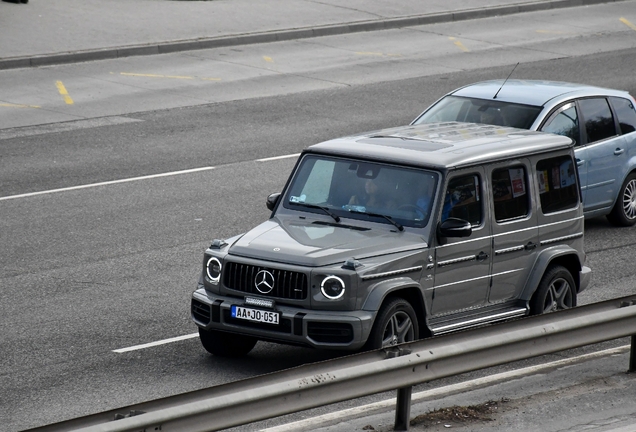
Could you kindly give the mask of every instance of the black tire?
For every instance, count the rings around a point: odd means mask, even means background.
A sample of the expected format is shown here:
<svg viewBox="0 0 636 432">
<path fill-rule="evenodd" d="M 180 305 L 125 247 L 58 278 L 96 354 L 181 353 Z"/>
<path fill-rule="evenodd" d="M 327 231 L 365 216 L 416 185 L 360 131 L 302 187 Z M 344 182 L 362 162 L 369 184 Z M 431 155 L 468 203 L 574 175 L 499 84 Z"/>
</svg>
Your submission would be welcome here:
<svg viewBox="0 0 636 432">
<path fill-rule="evenodd" d="M 204 348 L 211 354 L 222 357 L 241 357 L 247 355 L 254 347 L 258 339 L 249 336 L 234 334 L 213 330 L 205 330 L 199 327 L 199 334 L 201 342 Z"/>
<path fill-rule="evenodd" d="M 419 329 L 417 317 L 413 308 L 408 301 L 400 298 L 396 298 L 389 301 L 382 306 L 377 316 L 365 347 L 368 350 L 372 350 L 389 347 L 400 343 L 413 341 L 419 339 Z"/>
<path fill-rule="evenodd" d="M 633 226 L 636 222 L 636 173 L 631 173 L 626 179 L 620 190 L 615 204 L 610 214 L 606 216 L 610 223 L 616 226 Z"/>
<path fill-rule="evenodd" d="M 547 270 L 530 302 L 530 311 L 531 315 L 538 315 L 565 309 L 576 307 L 576 287 L 573 278 L 570 273 L 565 267 L 559 266 L 553 266 Z"/>
</svg>

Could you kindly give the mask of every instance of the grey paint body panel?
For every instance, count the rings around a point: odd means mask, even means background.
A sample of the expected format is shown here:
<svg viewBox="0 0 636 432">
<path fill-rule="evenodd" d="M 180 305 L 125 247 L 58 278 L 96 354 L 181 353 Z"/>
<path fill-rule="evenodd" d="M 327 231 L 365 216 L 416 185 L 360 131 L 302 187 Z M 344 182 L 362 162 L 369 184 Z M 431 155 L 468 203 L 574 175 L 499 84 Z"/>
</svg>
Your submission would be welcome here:
<svg viewBox="0 0 636 432">
<path fill-rule="evenodd" d="M 332 140 L 311 146 L 303 152 L 285 188 L 274 204 L 271 218 L 243 235 L 215 244 L 205 252 L 203 275 L 193 298 L 193 319 L 203 329 L 250 335 L 263 340 L 333 349 L 356 350 L 362 347 L 373 330 L 374 320 L 388 299 L 399 297 L 407 300 L 416 312 L 421 335 L 451 331 L 527 314 L 530 300 L 547 268 L 557 259 L 573 273 L 577 293 L 590 282 L 583 249 L 583 214 L 578 192 L 573 195 L 575 200 L 567 210 L 543 214 L 539 197 L 537 162 L 552 158 L 575 164 L 572 140 L 561 136 L 501 127 L 451 122 L 400 127 Z M 331 193 L 321 192 L 321 206 L 310 201 L 310 207 L 283 205 L 286 199 L 304 203 L 305 197 L 288 193 L 298 181 L 320 181 L 340 161 L 348 161 L 349 169 L 365 165 L 366 161 L 387 169 L 400 166 L 437 172 L 440 180 L 433 192 L 430 219 L 425 223 L 402 226 L 381 218 L 369 218 L 330 204 Z M 481 215 L 466 237 L 445 237 L 439 232 L 440 221 L 446 217 L 445 192 L 453 179 L 475 178 L 478 184 L 472 201 Z M 526 173 L 519 195 L 528 199 L 528 213 L 525 217 L 496 221 L 491 182 L 495 171 L 520 170 Z M 287 324 L 278 328 L 230 318 L 230 306 L 270 300 L 269 310 L 277 311 Z M 285 284 L 288 278 L 306 278 L 306 287 L 291 286 L 296 294 L 273 294 L 255 291 L 255 274 L 263 271 L 280 276 L 273 284 Z M 340 280 L 345 287 L 340 295 L 327 296 L 323 286 L 327 280 Z M 214 256 L 223 266 L 216 281 L 211 280 L 205 264 Z M 305 160 L 324 161 L 319 176 L 306 172 Z M 411 190 L 395 186 L 393 195 L 406 194 Z M 346 185 L 331 183 L 331 191 Z"/>
</svg>

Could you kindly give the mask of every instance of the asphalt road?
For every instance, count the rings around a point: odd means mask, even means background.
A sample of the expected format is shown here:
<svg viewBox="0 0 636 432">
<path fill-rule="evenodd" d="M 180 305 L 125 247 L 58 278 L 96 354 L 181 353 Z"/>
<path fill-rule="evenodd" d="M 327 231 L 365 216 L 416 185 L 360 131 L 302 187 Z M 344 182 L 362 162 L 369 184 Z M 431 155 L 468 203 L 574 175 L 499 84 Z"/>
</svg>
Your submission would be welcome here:
<svg viewBox="0 0 636 432">
<path fill-rule="evenodd" d="M 620 3 L 437 26 L 181 54 L 16 71 L 0 71 L 0 329 L 0 429 L 14 431 L 168 395 L 184 392 L 333 357 L 334 353 L 260 343 L 248 358 L 233 361 L 208 356 L 196 338 L 120 353 L 114 350 L 191 334 L 197 330 L 189 319 L 189 300 L 198 276 L 203 252 L 212 239 L 241 233 L 268 217 L 264 197 L 281 189 L 296 158 L 292 156 L 310 144 L 339 135 L 407 123 L 444 92 L 473 81 L 505 77 L 516 63 L 515 78 L 556 79 L 622 88 L 636 95 L 636 32 L 618 20 L 623 16 L 636 23 L 634 2 Z M 634 293 L 636 228 L 616 229 L 601 218 L 586 222 L 586 249 L 594 281 L 578 301 L 583 304 Z M 224 75 L 221 81 L 183 80 L 160 77 Z M 62 81 L 74 103 L 63 98 L 56 83 Z"/>
</svg>

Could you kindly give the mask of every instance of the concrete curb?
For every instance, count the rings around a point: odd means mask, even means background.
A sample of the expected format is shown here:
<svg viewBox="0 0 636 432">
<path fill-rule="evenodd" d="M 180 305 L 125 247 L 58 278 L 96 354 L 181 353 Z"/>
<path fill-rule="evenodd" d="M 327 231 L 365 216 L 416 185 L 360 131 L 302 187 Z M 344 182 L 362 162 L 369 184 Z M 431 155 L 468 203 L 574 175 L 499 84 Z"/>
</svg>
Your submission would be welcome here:
<svg viewBox="0 0 636 432">
<path fill-rule="evenodd" d="M 525 2 L 509 5 L 467 9 L 463 10 L 386 19 L 353 22 L 340 24 L 273 31 L 246 33 L 229 36 L 160 42 L 156 44 L 137 45 L 20 57 L 12 57 L 0 59 L 0 70 L 9 69 L 34 67 L 121 58 L 133 56 L 153 55 L 195 50 L 301 39 L 361 32 L 383 30 L 472 19 L 483 18 L 562 8 L 585 6 L 596 4 L 620 2 L 625 0 L 545 0 Z"/>
</svg>

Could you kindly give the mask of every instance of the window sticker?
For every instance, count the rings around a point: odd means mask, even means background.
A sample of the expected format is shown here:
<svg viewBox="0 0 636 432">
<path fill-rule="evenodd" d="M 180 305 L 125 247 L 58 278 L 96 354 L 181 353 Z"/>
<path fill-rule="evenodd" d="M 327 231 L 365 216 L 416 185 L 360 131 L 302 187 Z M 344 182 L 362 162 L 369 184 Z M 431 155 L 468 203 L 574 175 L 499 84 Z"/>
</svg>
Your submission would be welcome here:
<svg viewBox="0 0 636 432">
<path fill-rule="evenodd" d="M 560 176 L 560 167 L 556 166 L 552 168 L 552 184 L 554 189 L 560 189 L 560 183 L 561 185 Z"/>
<path fill-rule="evenodd" d="M 290 196 L 290 197 L 289 201 L 293 203 L 304 203 L 306 199 L 306 195 L 304 194 L 300 195 L 302 196 Z"/>
<path fill-rule="evenodd" d="M 564 188 L 575 184 L 575 175 L 573 165 L 571 161 L 567 160 L 561 164 L 560 169 L 560 175 L 561 181 L 560 185 Z"/>
<path fill-rule="evenodd" d="M 509 170 L 509 174 L 512 187 L 512 193 L 514 198 L 521 196 L 526 194 L 526 188 L 523 168 L 514 168 Z"/>
<path fill-rule="evenodd" d="M 548 173 L 547 169 L 542 171 L 537 171 L 539 191 L 541 195 L 544 193 L 549 192 Z"/>
</svg>

